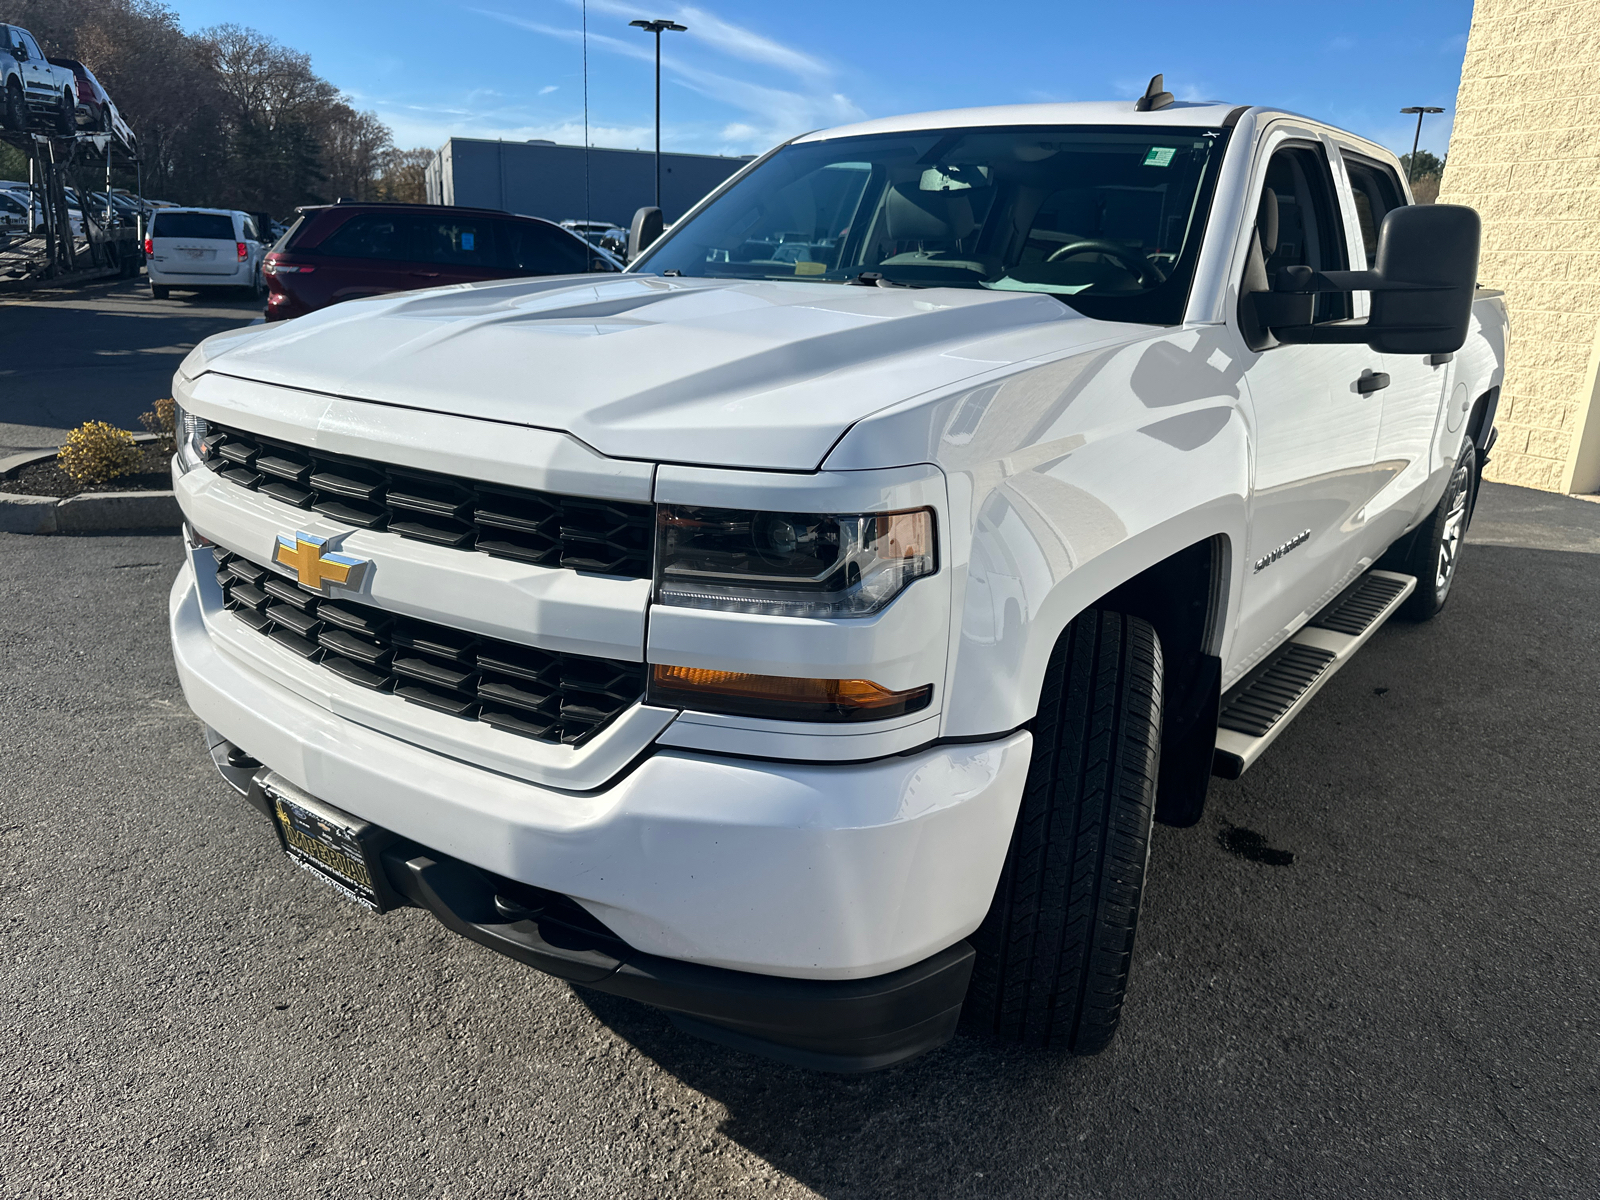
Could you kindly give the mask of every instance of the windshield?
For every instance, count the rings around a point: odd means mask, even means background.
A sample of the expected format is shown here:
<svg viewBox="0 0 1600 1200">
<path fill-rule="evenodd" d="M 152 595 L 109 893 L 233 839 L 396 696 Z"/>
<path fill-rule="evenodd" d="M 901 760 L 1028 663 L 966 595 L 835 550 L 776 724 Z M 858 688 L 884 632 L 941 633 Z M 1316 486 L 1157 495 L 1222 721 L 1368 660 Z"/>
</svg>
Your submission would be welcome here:
<svg viewBox="0 0 1600 1200">
<path fill-rule="evenodd" d="M 1050 293 L 1091 317 L 1162 324 L 1180 323 L 1226 134 L 1222 128 L 1028 127 L 916 131 L 787 145 L 639 260 L 639 271 L 689 276 L 846 283 L 883 281 L 910 286 L 950 286 Z"/>
</svg>

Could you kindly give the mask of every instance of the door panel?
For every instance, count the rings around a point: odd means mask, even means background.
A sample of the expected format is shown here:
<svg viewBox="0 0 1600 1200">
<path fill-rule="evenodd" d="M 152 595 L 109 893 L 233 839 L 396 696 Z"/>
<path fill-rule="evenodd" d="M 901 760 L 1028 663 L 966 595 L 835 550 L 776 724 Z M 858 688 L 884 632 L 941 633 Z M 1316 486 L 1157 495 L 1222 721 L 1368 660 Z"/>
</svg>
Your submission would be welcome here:
<svg viewBox="0 0 1600 1200">
<path fill-rule="evenodd" d="M 1446 365 L 1432 366 L 1424 355 L 1384 355 L 1380 368 L 1390 376 L 1390 385 L 1382 393 L 1382 417 L 1377 454 L 1385 485 L 1368 510 L 1375 539 L 1385 545 L 1401 534 L 1418 515 L 1433 466 L 1432 453 L 1443 394 L 1450 373 Z M 1392 167 L 1344 149 L 1342 158 L 1349 189 L 1341 199 L 1347 206 L 1346 228 L 1358 230 L 1366 266 L 1374 262 L 1378 229 L 1387 213 L 1406 203 L 1404 191 Z"/>
<path fill-rule="evenodd" d="M 1234 658 L 1227 666 L 1230 680 L 1280 643 L 1362 568 L 1371 548 L 1370 504 L 1386 480 L 1376 461 L 1383 411 L 1382 391 L 1362 393 L 1357 385 L 1364 371 L 1382 371 L 1381 356 L 1362 345 L 1273 345 L 1258 353 L 1245 350 L 1245 377 L 1253 423 L 1253 473 L 1249 533 Z M 1342 213 L 1323 144 L 1279 134 L 1265 139 L 1251 197 L 1258 216 L 1240 289 L 1259 288 L 1284 266 L 1304 265 L 1316 270 L 1347 269 L 1349 260 Z M 1347 297 L 1318 296 L 1312 319 L 1316 323 L 1347 319 L 1352 311 Z M 1273 246 L 1261 200 L 1267 187 L 1278 200 L 1278 240 Z M 1254 337 L 1245 298 L 1238 319 L 1243 337 Z"/>
</svg>

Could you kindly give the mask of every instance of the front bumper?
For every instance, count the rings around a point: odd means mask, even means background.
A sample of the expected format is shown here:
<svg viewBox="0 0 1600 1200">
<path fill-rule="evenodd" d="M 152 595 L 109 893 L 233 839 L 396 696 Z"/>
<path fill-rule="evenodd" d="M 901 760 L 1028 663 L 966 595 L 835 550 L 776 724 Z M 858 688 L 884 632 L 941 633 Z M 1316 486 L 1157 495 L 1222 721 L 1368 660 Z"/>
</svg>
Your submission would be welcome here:
<svg viewBox="0 0 1600 1200">
<path fill-rule="evenodd" d="M 385 734 L 297 695 L 237 660 L 207 633 L 192 569 L 186 564 L 171 590 L 170 619 L 176 665 L 189 705 L 211 728 L 298 787 L 391 831 L 443 861 L 452 860 L 512 881 L 570 897 L 623 940 L 631 954 L 677 961 L 674 970 L 715 969 L 770 977 L 769 986 L 829 981 L 871 983 L 957 948 L 987 912 L 1015 820 L 1031 749 L 1031 734 L 842 765 L 766 762 L 657 748 L 599 789 L 571 793 L 468 764 Z"/>
<path fill-rule="evenodd" d="M 964 940 L 902 970 L 862 980 L 793 979 L 703 966 L 639 952 L 591 919 L 567 897 L 512 884 L 402 838 L 385 846 L 379 859 L 392 901 L 428 909 L 452 931 L 552 976 L 665 1009 L 679 1028 L 709 1040 L 816 1071 L 859 1072 L 889 1067 L 942 1045 L 955 1032 L 975 955 Z M 245 759 L 237 748 L 214 738 L 212 752 L 227 779 L 271 820 L 268 781 L 281 790 L 283 782 L 264 766 L 252 774 L 227 764 Z"/>
</svg>

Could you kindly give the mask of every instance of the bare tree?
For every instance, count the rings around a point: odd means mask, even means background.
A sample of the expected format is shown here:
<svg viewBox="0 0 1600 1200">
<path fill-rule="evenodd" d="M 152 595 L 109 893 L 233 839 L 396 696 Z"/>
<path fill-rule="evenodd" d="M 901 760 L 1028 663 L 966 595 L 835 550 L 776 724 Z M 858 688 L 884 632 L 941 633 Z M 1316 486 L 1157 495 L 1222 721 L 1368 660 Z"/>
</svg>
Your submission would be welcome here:
<svg viewBox="0 0 1600 1200">
<path fill-rule="evenodd" d="M 389 156 L 394 153 L 390 131 L 373 113 L 357 111 L 340 101 L 328 107 L 324 120 L 323 149 L 323 165 L 329 191 L 335 195 L 364 200 L 377 198 L 381 187 L 381 176 Z"/>
<path fill-rule="evenodd" d="M 407 150 L 391 150 L 386 157 L 378 186 L 378 198 L 386 200 L 420 203 L 426 199 L 424 178 L 426 168 L 435 156 L 435 150 L 424 147 Z"/>
</svg>

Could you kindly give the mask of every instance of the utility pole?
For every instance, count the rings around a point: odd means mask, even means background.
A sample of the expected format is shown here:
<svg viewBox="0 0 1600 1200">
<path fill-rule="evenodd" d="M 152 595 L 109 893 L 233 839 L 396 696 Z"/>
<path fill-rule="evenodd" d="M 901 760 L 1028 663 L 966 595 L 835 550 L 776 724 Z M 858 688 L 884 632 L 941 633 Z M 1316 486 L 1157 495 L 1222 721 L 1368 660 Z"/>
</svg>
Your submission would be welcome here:
<svg viewBox="0 0 1600 1200">
<path fill-rule="evenodd" d="M 1408 184 L 1414 179 L 1422 122 L 1425 114 L 1439 114 L 1446 110 L 1440 107 L 1415 106 L 1402 108 L 1400 112 L 1404 115 L 1416 114 L 1417 118 L 1416 131 L 1413 148 L 1408 169 Z"/>
<path fill-rule="evenodd" d="M 666 19 L 642 20 L 632 20 L 629 26 L 641 28 L 655 35 L 655 205 L 659 210 L 661 203 L 661 32 L 666 31 L 687 31 L 687 26 Z"/>
</svg>

